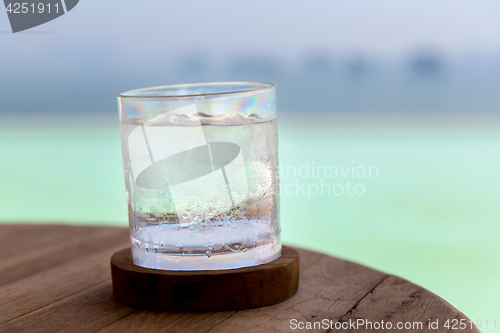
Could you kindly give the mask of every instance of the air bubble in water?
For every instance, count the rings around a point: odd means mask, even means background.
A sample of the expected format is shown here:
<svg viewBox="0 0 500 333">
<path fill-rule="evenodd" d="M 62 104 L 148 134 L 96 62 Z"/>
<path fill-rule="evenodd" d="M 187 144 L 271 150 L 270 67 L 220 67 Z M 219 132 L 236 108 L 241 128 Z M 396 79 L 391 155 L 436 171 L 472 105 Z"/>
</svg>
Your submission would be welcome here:
<svg viewBox="0 0 500 333">
<path fill-rule="evenodd" d="M 243 244 L 241 243 L 232 243 L 234 244 L 229 244 L 228 246 L 230 250 L 234 252 L 238 252 L 242 250 L 243 246 Z"/>
</svg>

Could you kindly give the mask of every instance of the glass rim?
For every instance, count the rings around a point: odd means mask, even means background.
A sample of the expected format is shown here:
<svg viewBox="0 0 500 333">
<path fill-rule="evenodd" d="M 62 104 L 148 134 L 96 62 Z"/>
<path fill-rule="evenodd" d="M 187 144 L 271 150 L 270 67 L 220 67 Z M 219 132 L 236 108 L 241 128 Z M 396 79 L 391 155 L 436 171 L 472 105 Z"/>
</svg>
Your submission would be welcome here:
<svg viewBox="0 0 500 333">
<path fill-rule="evenodd" d="M 221 96 L 242 94 L 252 92 L 265 91 L 274 88 L 276 85 L 272 83 L 264 82 L 242 81 L 229 81 L 225 82 L 217 82 L 197 83 L 177 84 L 134 89 L 116 94 L 118 98 L 135 99 L 167 99 L 184 98 L 206 96 L 214 96 L 221 95 Z M 151 90 L 152 92 L 156 90 L 173 88 L 176 89 L 188 88 L 198 86 L 206 87 L 217 86 L 222 86 L 225 85 L 238 85 L 242 86 L 247 85 L 254 85 L 257 87 L 243 90 L 236 89 L 229 91 L 207 93 L 203 93 L 180 95 L 132 95 L 132 93 Z"/>
</svg>

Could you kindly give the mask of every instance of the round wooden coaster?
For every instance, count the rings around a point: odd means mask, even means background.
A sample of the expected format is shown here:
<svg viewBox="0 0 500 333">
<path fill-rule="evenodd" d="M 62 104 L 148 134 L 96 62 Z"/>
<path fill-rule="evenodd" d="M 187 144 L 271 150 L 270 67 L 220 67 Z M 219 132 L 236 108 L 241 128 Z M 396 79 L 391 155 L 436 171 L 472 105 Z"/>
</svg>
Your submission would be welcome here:
<svg viewBox="0 0 500 333">
<path fill-rule="evenodd" d="M 151 269 L 137 266 L 132 263 L 130 247 L 115 253 L 111 258 L 111 267 L 114 298 L 121 303 L 140 309 L 156 311 L 187 312 L 195 312 L 237 310 L 264 306 L 273 304 L 286 300 L 295 294 L 298 288 L 299 274 L 299 253 L 292 248 L 283 246 L 281 258 L 266 264 L 238 269 L 203 271 L 170 271 Z"/>
</svg>

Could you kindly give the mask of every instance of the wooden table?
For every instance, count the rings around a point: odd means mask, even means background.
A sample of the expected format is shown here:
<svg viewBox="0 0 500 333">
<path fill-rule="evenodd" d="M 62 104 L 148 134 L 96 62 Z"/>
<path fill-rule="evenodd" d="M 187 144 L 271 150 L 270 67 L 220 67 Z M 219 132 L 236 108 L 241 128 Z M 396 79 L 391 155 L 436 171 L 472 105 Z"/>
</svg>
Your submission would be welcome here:
<svg viewBox="0 0 500 333">
<path fill-rule="evenodd" d="M 411 332 L 440 332 L 449 331 L 443 326 L 448 319 L 452 325 L 454 319 L 467 323 L 465 330 L 448 330 L 453 332 L 464 331 L 479 332 L 461 312 L 439 297 L 423 288 L 400 278 L 358 264 L 310 251 L 299 249 L 301 257 L 301 270 L 299 290 L 295 296 L 282 303 L 266 307 L 240 311 L 201 313 L 167 313 L 143 311 L 128 307 L 113 300 L 110 273 L 110 257 L 116 251 L 129 246 L 128 228 L 11 224 L 0 226 L 0 332 L 52 332 L 56 331 L 79 332 L 155 332 L 160 331 L 179 332 L 297 332 L 302 327 L 316 327 L 318 332 L 339 331 L 380 332 L 387 331 L 388 321 L 393 327 L 392 331 L 410 331 L 405 329 L 397 330 L 396 324 L 415 325 Z M 429 329 L 428 325 L 438 320 L 439 329 Z M 366 320 L 358 326 L 351 326 L 361 319 Z M 367 322 L 372 322 L 372 330 Z"/>
</svg>

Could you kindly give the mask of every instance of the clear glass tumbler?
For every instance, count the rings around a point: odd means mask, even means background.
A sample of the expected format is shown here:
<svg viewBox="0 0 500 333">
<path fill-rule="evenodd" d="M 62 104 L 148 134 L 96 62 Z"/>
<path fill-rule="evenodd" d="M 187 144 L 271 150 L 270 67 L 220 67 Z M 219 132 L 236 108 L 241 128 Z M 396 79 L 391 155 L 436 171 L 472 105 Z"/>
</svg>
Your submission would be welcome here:
<svg viewBox="0 0 500 333">
<path fill-rule="evenodd" d="M 133 263 L 139 266 L 168 270 L 210 270 L 231 269 L 262 264 L 278 259 L 281 254 L 279 211 L 278 146 L 275 85 L 267 83 L 238 82 L 164 86 L 128 91 L 118 95 L 123 162 L 127 197 Z"/>
</svg>

